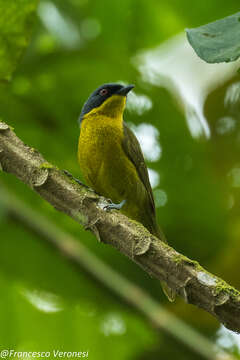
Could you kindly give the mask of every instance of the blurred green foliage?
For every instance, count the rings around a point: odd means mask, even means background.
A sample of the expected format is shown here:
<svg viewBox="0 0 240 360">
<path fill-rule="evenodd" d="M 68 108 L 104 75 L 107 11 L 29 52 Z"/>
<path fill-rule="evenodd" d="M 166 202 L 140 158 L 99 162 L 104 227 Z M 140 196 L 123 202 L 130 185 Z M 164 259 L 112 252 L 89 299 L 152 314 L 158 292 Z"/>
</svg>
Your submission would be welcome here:
<svg viewBox="0 0 240 360">
<path fill-rule="evenodd" d="M 61 351 L 88 351 L 89 358 L 98 359 L 114 358 L 117 347 L 118 359 L 124 359 L 129 358 L 153 344 L 156 337 L 152 332 L 137 315 L 127 309 L 112 296 L 109 292 L 102 288 L 85 274 L 78 271 L 54 251 L 38 240 L 37 236 L 28 232 L 19 224 L 9 219 L 6 223 L 1 223 L 0 232 L 5 234 L 1 239 L 1 268 L 0 283 L 2 296 L 0 302 L 0 317 L 2 325 L 0 331 L 1 349 L 14 349 L 18 351 L 52 351 L 57 348 Z"/>
<path fill-rule="evenodd" d="M 38 0 L 9 0 L 6 5 L 6 0 L 0 0 L 0 15 L 1 13 L 0 22 L 0 80 L 8 80 L 16 66 L 23 51 L 27 46 L 31 36 L 31 31 L 35 18 L 35 11 L 37 6 Z"/>
<path fill-rule="evenodd" d="M 132 59 L 142 50 L 150 50 L 188 27 L 195 27 L 236 12 L 239 6 L 237 0 L 214 0 L 206 4 L 200 1 L 190 8 L 187 0 L 162 1 L 128 0 L 117 1 L 103 0 L 40 1 L 32 41 L 10 84 L 0 83 L 0 117 L 15 128 L 16 133 L 25 143 L 38 149 L 49 161 L 81 178 L 76 156 L 79 131 L 77 121 L 82 105 L 92 90 L 104 82 L 123 81 L 136 84 L 136 93 L 145 95 L 151 100 L 152 108 L 140 115 L 135 111 L 126 111 L 125 119 L 136 126 L 144 122 L 155 127 L 159 133 L 162 156 L 154 162 L 148 162 L 148 166 L 160 175 L 160 182 L 156 187 L 165 201 L 159 200 L 163 206 L 157 207 L 158 219 L 171 245 L 179 251 L 194 259 L 240 289 L 238 272 L 240 221 L 240 209 L 239 205 L 240 189 L 238 172 L 240 168 L 239 152 L 240 142 L 239 113 L 239 99 L 226 105 L 226 94 L 231 86 L 238 83 L 239 79 L 232 77 L 207 95 L 204 110 L 211 132 L 210 139 L 196 139 L 190 133 L 183 113 L 167 90 L 144 82 Z M 169 356 L 187 359 L 196 358 L 196 354 L 189 352 L 174 341 L 165 337 L 163 333 L 157 334 L 142 317 L 87 275 L 79 271 L 46 245 L 24 225 L 9 217 L 7 210 L 0 204 L 0 280 L 2 293 L 0 311 L 0 343 L 3 348 L 38 350 L 59 349 L 74 351 L 88 351 L 92 359 L 155 359 Z M 29 205 L 75 236 L 108 264 L 132 281 L 144 288 L 162 304 L 165 300 L 157 280 L 151 278 L 136 265 L 111 248 L 97 242 L 95 238 L 66 216 L 58 212 L 12 176 L 2 173 L 1 180 L 6 186 Z M 219 324 L 207 313 L 187 305 L 179 298 L 174 305 L 165 304 L 180 317 L 213 339 Z M 23 30 L 21 40 L 27 35 L 34 16 L 26 17 L 32 8 L 27 6 L 27 0 L 10 1 L 21 6 L 18 26 Z M 0 68 L 4 78 L 9 77 L 21 48 L 6 53 L 7 57 L 0 57 Z M 223 118 L 233 118 L 232 128 L 228 121 Z"/>
</svg>

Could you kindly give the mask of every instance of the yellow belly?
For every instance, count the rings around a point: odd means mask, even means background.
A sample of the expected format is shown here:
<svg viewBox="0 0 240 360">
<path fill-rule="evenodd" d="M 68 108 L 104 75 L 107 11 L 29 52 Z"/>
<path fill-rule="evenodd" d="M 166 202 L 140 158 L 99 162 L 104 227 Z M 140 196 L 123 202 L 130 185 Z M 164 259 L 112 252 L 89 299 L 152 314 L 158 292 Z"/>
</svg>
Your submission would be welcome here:
<svg viewBox="0 0 240 360">
<path fill-rule="evenodd" d="M 145 189 L 137 174 L 135 167 L 126 155 L 122 147 L 123 131 L 122 119 L 112 119 L 103 117 L 99 118 L 94 117 L 94 119 L 89 119 L 83 120 L 79 139 L 78 154 L 78 158 L 80 167 L 87 184 L 95 190 L 99 194 L 111 199 L 115 203 L 119 203 L 123 200 L 126 200 L 126 205 L 124 205 L 122 212 L 134 219 L 141 221 L 140 213 L 142 208 L 141 200 L 145 193 Z"/>
</svg>

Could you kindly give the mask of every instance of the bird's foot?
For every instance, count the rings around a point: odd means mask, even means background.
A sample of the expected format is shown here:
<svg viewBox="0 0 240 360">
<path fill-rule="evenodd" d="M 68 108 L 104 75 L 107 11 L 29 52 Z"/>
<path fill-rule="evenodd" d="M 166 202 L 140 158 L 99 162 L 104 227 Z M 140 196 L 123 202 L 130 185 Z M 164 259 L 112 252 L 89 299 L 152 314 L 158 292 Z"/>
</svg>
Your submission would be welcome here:
<svg viewBox="0 0 240 360">
<path fill-rule="evenodd" d="M 126 202 L 126 200 L 124 200 L 118 204 L 112 203 L 112 202 L 109 204 L 103 207 L 105 208 L 102 208 L 106 211 L 114 209 L 119 210 L 123 207 Z"/>
</svg>

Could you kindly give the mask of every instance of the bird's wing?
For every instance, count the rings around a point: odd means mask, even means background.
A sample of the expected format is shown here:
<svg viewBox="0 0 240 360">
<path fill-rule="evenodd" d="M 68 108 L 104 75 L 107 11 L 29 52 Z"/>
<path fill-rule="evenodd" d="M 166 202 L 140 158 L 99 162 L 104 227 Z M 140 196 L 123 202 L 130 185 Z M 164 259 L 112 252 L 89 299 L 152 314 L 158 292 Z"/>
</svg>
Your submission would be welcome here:
<svg viewBox="0 0 240 360">
<path fill-rule="evenodd" d="M 155 217 L 155 207 L 153 195 L 152 190 L 150 183 L 147 169 L 141 149 L 138 141 L 136 137 L 133 132 L 129 129 L 124 122 L 124 136 L 122 144 L 125 153 L 134 165 L 138 173 L 139 177 L 146 189 L 148 194 L 150 207 L 152 212 L 152 216 Z M 168 286 L 164 281 L 162 284 L 163 291 L 171 302 L 175 300 L 175 292 L 170 288 Z M 160 228 L 156 225 L 158 229 L 158 233 L 162 241 L 167 242 L 165 236 Z"/>
<path fill-rule="evenodd" d="M 139 176 L 140 179 L 144 186 L 147 191 L 152 212 L 153 212 L 155 216 L 155 207 L 153 195 L 152 190 L 149 179 L 148 172 L 140 145 L 136 137 L 133 132 L 129 129 L 125 123 L 123 123 L 124 135 L 123 141 L 122 143 L 123 149 L 128 158 L 129 158 L 135 167 Z"/>
</svg>

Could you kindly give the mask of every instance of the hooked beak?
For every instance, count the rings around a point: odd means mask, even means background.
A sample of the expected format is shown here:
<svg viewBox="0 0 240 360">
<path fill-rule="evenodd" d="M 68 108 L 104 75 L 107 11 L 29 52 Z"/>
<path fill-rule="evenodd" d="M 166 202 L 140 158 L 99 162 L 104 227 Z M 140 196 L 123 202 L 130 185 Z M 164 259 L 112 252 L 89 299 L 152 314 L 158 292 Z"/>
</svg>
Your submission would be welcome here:
<svg viewBox="0 0 240 360">
<path fill-rule="evenodd" d="M 134 85 L 128 85 L 123 87 L 116 93 L 116 94 L 124 96 L 126 96 L 128 93 L 129 92 L 134 88 Z"/>
</svg>

